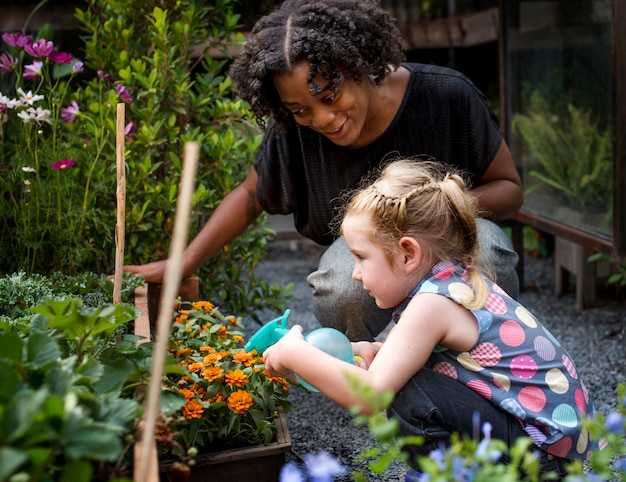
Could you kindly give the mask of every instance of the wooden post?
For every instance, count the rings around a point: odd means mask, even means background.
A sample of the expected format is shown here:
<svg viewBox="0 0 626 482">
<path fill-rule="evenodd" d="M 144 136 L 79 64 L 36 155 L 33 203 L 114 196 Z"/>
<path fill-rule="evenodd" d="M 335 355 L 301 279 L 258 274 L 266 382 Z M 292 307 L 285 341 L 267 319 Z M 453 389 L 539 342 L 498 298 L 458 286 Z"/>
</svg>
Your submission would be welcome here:
<svg viewBox="0 0 626 482">
<path fill-rule="evenodd" d="M 121 304 L 121 295 L 124 257 L 125 219 L 125 206 L 126 190 L 124 137 L 125 123 L 125 103 L 117 103 L 117 109 L 116 132 L 116 159 L 117 181 L 116 197 L 117 199 L 117 221 L 115 234 L 116 238 L 116 249 L 115 268 L 113 298 L 113 304 Z"/>
<path fill-rule="evenodd" d="M 183 165 L 172 244 L 164 278 L 163 301 L 164 305 L 172 305 L 176 299 L 180 287 L 184 252 L 188 230 L 191 211 L 191 202 L 195 186 L 195 179 L 199 154 L 199 145 L 195 141 L 185 144 Z M 139 467 L 136 471 L 134 481 L 139 482 L 146 482 L 151 449 L 158 413 L 165 362 L 171 322 L 171 314 L 166 310 L 161 310 L 158 320 L 157 330 L 153 353 L 152 372 L 148 389 L 147 404 L 144 418 L 141 428 L 142 434 L 141 438 L 142 448 Z"/>
</svg>

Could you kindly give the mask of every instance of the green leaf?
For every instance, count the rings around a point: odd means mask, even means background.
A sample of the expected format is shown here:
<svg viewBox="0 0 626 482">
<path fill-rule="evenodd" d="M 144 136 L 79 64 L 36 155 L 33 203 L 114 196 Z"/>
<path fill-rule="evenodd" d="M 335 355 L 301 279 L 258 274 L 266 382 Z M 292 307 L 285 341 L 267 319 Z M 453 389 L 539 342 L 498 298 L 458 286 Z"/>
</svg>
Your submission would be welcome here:
<svg viewBox="0 0 626 482">
<path fill-rule="evenodd" d="M 35 333 L 31 333 L 27 340 L 26 347 L 26 360 L 32 368 L 38 369 L 58 361 L 61 356 L 61 351 L 58 345 L 58 343 L 47 334 L 36 332 Z"/>
<path fill-rule="evenodd" d="M 14 449 L 10 447 L 2 447 L 0 450 L 0 480 L 8 480 L 9 476 L 13 475 L 18 469 L 28 461 L 28 457 L 26 453 Z"/>
<path fill-rule="evenodd" d="M 23 342 L 19 335 L 12 333 L 0 333 L 0 358 L 10 362 L 14 362 L 15 366 L 21 364 L 23 348 L 24 343 Z"/>
<path fill-rule="evenodd" d="M 17 391 L 20 381 L 18 374 L 15 370 L 15 367 L 0 361 L 0 404 L 4 404 L 11 400 L 15 392 Z"/>
<path fill-rule="evenodd" d="M 60 482 L 88 482 L 92 481 L 93 469 L 89 462 L 82 460 L 77 460 L 71 462 L 65 466 L 61 475 Z"/>
<path fill-rule="evenodd" d="M 65 442 L 65 449 L 67 456 L 73 459 L 90 458 L 97 460 L 105 460 L 112 461 L 117 459 L 122 448 L 121 443 L 116 433 L 112 431 L 102 424 L 90 423 L 89 420 L 83 417 L 73 423 L 68 428 L 67 438 Z"/>
</svg>

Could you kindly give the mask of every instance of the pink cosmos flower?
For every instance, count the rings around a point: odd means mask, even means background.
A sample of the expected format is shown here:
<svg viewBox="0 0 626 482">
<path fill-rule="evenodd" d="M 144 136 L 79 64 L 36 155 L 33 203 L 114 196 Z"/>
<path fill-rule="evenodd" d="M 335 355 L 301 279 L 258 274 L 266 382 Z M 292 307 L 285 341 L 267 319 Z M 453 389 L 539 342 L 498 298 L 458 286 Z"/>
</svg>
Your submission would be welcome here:
<svg viewBox="0 0 626 482">
<path fill-rule="evenodd" d="M 23 77 L 28 80 L 32 81 L 37 82 L 42 79 L 42 71 L 43 61 L 34 61 L 33 64 L 28 65 L 24 66 Z"/>
<path fill-rule="evenodd" d="M 80 110 L 78 105 L 76 101 L 72 101 L 70 106 L 61 109 L 61 114 L 62 120 L 64 124 L 73 123 L 76 119 L 76 117 Z"/>
<path fill-rule="evenodd" d="M 11 34 L 5 32 L 2 36 L 3 41 L 7 44 L 11 46 L 19 48 L 23 48 L 27 45 L 30 45 L 32 42 L 32 36 L 26 35 L 22 32 L 18 32 Z"/>
<path fill-rule="evenodd" d="M 18 59 L 12 57 L 9 53 L 5 52 L 0 55 L 0 70 L 5 73 L 9 73 L 14 70 L 18 63 Z"/>
<path fill-rule="evenodd" d="M 102 70 L 98 70 L 97 73 L 98 78 L 103 79 L 106 81 L 112 81 L 112 79 L 111 75 Z"/>
<path fill-rule="evenodd" d="M 59 160 L 54 163 L 51 168 L 53 170 L 61 170 L 69 168 L 75 165 L 77 161 L 73 158 L 69 159 L 67 159 Z"/>
<path fill-rule="evenodd" d="M 126 103 L 132 103 L 134 99 L 133 98 L 130 94 L 130 90 L 122 84 L 118 84 L 116 87 L 116 91 L 120 99 L 121 100 Z"/>
<path fill-rule="evenodd" d="M 71 53 L 55 51 L 54 50 L 49 54 L 48 58 L 53 62 L 60 64 L 69 64 L 73 61 L 73 57 Z"/>
<path fill-rule="evenodd" d="M 47 58 L 52 52 L 54 48 L 53 42 L 42 38 L 36 42 L 31 45 L 28 44 L 24 46 L 24 50 L 30 55 L 35 58 Z"/>
<path fill-rule="evenodd" d="M 133 134 L 137 131 L 137 127 L 133 122 L 129 122 L 125 127 L 124 131 L 125 139 L 129 142 L 134 142 L 134 137 L 131 135 Z"/>
</svg>

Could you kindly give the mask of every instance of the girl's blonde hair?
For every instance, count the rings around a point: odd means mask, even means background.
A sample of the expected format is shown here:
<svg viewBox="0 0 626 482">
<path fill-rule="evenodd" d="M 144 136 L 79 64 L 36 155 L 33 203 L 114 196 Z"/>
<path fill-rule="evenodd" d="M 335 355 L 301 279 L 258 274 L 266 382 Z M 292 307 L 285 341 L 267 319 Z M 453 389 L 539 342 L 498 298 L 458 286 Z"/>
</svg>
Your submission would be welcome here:
<svg viewBox="0 0 626 482">
<path fill-rule="evenodd" d="M 374 180 L 366 180 L 344 206 L 343 211 L 338 218 L 339 222 L 351 215 L 368 215 L 371 221 L 370 229 L 367 234 L 372 241 L 381 246 L 388 255 L 394 254 L 399 248 L 399 239 L 407 236 L 418 240 L 427 257 L 433 260 L 449 260 L 467 268 L 474 293 L 474 298 L 462 302 L 469 310 L 483 307 L 487 297 L 487 286 L 479 271 L 475 268 L 478 261 L 477 225 L 476 220 L 478 213 L 474 198 L 467 193 L 467 188 L 461 173 L 451 167 L 435 161 L 408 158 L 396 160 L 385 165 Z"/>
</svg>

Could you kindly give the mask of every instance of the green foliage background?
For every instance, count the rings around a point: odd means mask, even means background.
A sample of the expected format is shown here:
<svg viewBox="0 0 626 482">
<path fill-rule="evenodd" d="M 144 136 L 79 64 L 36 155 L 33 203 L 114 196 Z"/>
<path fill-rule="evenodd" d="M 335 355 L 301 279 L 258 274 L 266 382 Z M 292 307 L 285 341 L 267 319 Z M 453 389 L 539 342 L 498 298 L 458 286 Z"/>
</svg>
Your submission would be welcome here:
<svg viewBox="0 0 626 482">
<path fill-rule="evenodd" d="M 6 256 L 2 271 L 6 273 L 20 271 L 44 273 L 59 270 L 75 274 L 86 271 L 113 273 L 115 258 L 116 190 L 116 111 L 120 98 L 114 88 L 123 85 L 134 99 L 125 105 L 126 123 L 132 122 L 138 129 L 125 144 L 126 181 L 125 264 L 139 264 L 167 258 L 174 223 L 185 141 L 197 141 L 201 148 L 188 240 L 194 237 L 220 202 L 247 174 L 262 134 L 250 114 L 247 104 L 233 96 L 231 80 L 225 75 L 227 57 L 216 58 L 209 53 L 225 51 L 226 45 L 244 39 L 235 32 L 240 18 L 233 11 L 233 1 L 169 0 L 89 0 L 75 14 L 80 23 L 84 52 L 75 53 L 92 75 L 90 80 L 68 95 L 65 104 L 74 99 L 81 108 L 77 122 L 65 126 L 69 131 L 65 139 L 74 146 L 72 156 L 78 159 L 76 170 L 66 170 L 74 186 L 63 199 L 65 215 L 57 217 L 62 228 L 56 229 L 54 243 L 37 238 L 29 248 L 32 259 L 22 260 L 15 256 Z M 284 309 L 283 296 L 289 289 L 265 283 L 254 277 L 254 268 L 266 251 L 266 244 L 272 233 L 266 226 L 264 215 L 198 272 L 202 297 L 222 306 L 225 311 L 243 315 L 263 308 Z M 78 212 L 76 224 L 80 223 L 80 237 L 69 221 Z M 6 239 L 8 252 L 18 242 Z M 78 165 L 89 165 L 89 169 L 78 170 Z M 83 190 L 87 193 L 84 198 L 75 194 Z"/>
</svg>

